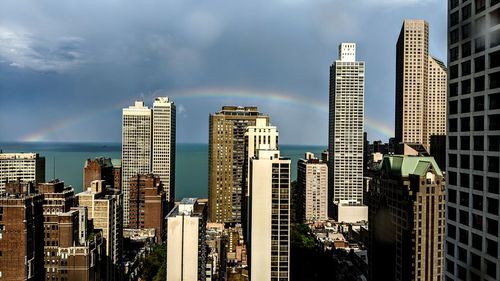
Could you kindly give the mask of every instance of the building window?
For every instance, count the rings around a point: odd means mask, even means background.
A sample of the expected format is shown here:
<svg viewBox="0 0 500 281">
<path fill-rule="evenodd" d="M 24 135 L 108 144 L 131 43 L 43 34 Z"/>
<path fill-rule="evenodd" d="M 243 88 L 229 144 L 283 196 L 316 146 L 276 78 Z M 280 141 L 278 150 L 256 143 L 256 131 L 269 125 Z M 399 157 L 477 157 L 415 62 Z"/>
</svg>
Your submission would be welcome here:
<svg viewBox="0 0 500 281">
<path fill-rule="evenodd" d="M 483 111 L 484 109 L 484 96 L 476 96 L 478 97 L 474 97 L 474 111 L 476 112 Z M 482 76 L 483 78 L 485 77 L 483 76 Z M 484 82 L 484 79 L 483 80 Z"/>
<path fill-rule="evenodd" d="M 500 109 L 500 93 L 493 93 L 488 96 L 489 100 L 489 109 L 491 110 L 496 109 Z"/>
<path fill-rule="evenodd" d="M 483 176 L 479 175 L 473 175 L 473 188 L 476 190 L 483 190 Z"/>
<path fill-rule="evenodd" d="M 488 116 L 489 122 L 489 129 L 492 130 L 500 130 L 500 114 L 493 114 Z"/>
<path fill-rule="evenodd" d="M 474 131 L 483 131 L 484 129 L 484 116 L 480 115 L 482 116 L 474 116 Z"/>
<path fill-rule="evenodd" d="M 486 269 L 486 273 L 494 279 L 496 279 L 497 275 L 496 268 L 496 263 L 494 262 L 492 262 L 487 259 L 485 259 Z"/>
<path fill-rule="evenodd" d="M 493 219 L 487 218 L 487 233 L 492 234 L 492 235 L 497 236 L 498 234 L 498 221 L 497 221 Z"/>
<path fill-rule="evenodd" d="M 482 237 L 476 234 L 472 233 L 472 247 L 480 251 L 482 251 Z"/>
<path fill-rule="evenodd" d="M 479 171 L 483 171 L 484 167 L 483 166 L 483 156 L 478 155 L 474 155 L 473 160 L 474 158 L 474 170 Z"/>
<path fill-rule="evenodd" d="M 489 177 L 488 178 L 488 192 L 499 195 L 499 178 Z"/>
<path fill-rule="evenodd" d="M 487 158 L 488 162 L 488 170 L 489 172 L 498 173 L 500 172 L 499 167 L 499 157 L 492 156 L 488 156 Z"/>
<path fill-rule="evenodd" d="M 464 21 L 468 19 L 471 15 L 471 4 L 468 5 L 462 8 L 462 20 Z"/>
<path fill-rule="evenodd" d="M 450 62 L 456 61 L 458 59 L 459 53 L 458 47 L 453 47 L 455 48 L 450 49 Z"/>
<path fill-rule="evenodd" d="M 496 135 L 497 136 L 488 136 L 488 150 L 491 151 L 500 151 L 500 136 Z"/>
<path fill-rule="evenodd" d="M 449 89 L 449 93 L 450 97 L 453 97 L 458 95 L 458 83 L 450 83 Z"/>
<path fill-rule="evenodd" d="M 483 136 L 475 136 L 473 137 L 474 141 L 474 150 L 477 151 L 483 151 L 484 149 L 484 140 Z"/>
<path fill-rule="evenodd" d="M 475 0 L 475 12 L 476 14 L 481 12 L 485 10 L 485 5 L 486 7 L 485 2 L 487 0 Z"/>
<path fill-rule="evenodd" d="M 471 93 L 471 81 L 472 80 L 469 79 L 461 81 L 461 94 L 464 95 Z"/>
</svg>

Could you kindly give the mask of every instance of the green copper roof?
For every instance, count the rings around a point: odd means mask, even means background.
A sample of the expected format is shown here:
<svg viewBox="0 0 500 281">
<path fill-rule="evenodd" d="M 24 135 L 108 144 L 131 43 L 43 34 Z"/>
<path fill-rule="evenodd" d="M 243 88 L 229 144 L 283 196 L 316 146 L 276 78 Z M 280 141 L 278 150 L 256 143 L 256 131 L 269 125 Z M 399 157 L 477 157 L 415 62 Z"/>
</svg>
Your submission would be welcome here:
<svg viewBox="0 0 500 281">
<path fill-rule="evenodd" d="M 433 157 L 414 156 L 394 155 L 387 155 L 379 166 L 379 170 L 384 170 L 395 175 L 400 176 L 406 177 L 411 174 L 419 175 L 423 177 L 431 167 L 435 170 L 438 175 L 442 176 L 442 173 L 439 167 L 435 161 Z"/>
</svg>

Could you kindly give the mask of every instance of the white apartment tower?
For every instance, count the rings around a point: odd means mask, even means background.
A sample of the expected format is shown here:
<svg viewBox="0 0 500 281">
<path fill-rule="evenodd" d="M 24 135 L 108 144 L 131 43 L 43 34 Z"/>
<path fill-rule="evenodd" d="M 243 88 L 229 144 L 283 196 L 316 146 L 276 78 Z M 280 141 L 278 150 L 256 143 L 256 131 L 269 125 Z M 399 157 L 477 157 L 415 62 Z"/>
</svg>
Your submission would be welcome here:
<svg viewBox="0 0 500 281">
<path fill-rule="evenodd" d="M 152 173 L 159 176 L 166 189 L 169 208 L 172 207 L 175 199 L 175 167 L 176 119 L 176 108 L 174 103 L 167 97 L 157 97 L 154 102 L 152 109 L 145 106 L 143 101 L 136 101 L 134 105 L 123 109 L 122 122 L 122 188 L 124 196 L 124 226 L 128 226 L 129 214 L 129 184 L 131 177 L 140 174 Z"/>
<path fill-rule="evenodd" d="M 205 202 L 201 202 L 195 198 L 184 198 L 178 205 L 174 207 L 167 217 L 167 281 L 192 281 L 205 280 L 207 248 L 205 243 L 206 237 L 207 207 Z"/>
<path fill-rule="evenodd" d="M 250 164 L 250 214 L 249 218 L 250 246 L 250 281 L 289 280 L 290 238 L 290 173 L 291 163 L 290 159 L 281 158 L 279 150 L 258 150 L 257 156 L 252 158 Z"/>
<path fill-rule="evenodd" d="M 165 188 L 167 201 L 171 204 L 175 201 L 175 153 L 176 131 L 176 109 L 174 103 L 167 97 L 157 97 L 153 103 L 152 116 L 152 170 L 153 174 L 158 175 Z"/>
<path fill-rule="evenodd" d="M 305 159 L 299 159 L 297 169 L 297 179 L 298 189 L 300 190 L 303 203 L 303 219 L 307 222 L 311 222 L 328 219 L 328 171 L 327 164 L 315 157 L 313 153 L 305 153 Z"/>
<path fill-rule="evenodd" d="M 431 135 L 446 135 L 446 97 L 447 69 L 443 63 L 429 55 L 429 27 L 427 22 L 423 20 L 405 20 L 402 27 L 396 46 L 396 100 L 395 123 L 395 136 L 397 142 L 422 144 L 429 152 L 430 140 Z"/>
<path fill-rule="evenodd" d="M 122 116 L 122 190 L 124 197 L 124 226 L 128 227 L 129 211 L 129 185 L 131 177 L 138 174 L 142 174 L 151 172 L 151 148 L 152 114 L 151 109 L 145 106 L 143 101 L 136 101 L 134 105 L 123 109 Z"/>
<path fill-rule="evenodd" d="M 0 153 L 0 193 L 5 192 L 5 186 L 7 182 L 15 181 L 19 179 L 22 181 L 27 182 L 41 183 L 45 182 L 45 158 L 40 156 L 36 153 Z"/>
<path fill-rule="evenodd" d="M 344 199 L 355 204 L 361 204 L 363 199 L 363 143 L 364 121 L 364 97 L 365 65 L 364 61 L 356 61 L 356 43 L 342 43 L 339 47 L 339 59 L 334 62 L 330 68 L 330 93 L 329 116 L 329 146 L 328 150 L 329 156 L 329 204 L 337 203 Z"/>
</svg>

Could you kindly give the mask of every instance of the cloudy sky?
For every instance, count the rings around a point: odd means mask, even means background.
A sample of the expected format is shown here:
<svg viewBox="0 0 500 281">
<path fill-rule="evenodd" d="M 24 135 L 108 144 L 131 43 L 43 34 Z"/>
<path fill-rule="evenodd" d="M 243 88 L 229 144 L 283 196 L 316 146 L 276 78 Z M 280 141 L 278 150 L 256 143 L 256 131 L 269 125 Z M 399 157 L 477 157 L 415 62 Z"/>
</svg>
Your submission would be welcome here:
<svg viewBox="0 0 500 281">
<path fill-rule="evenodd" d="M 126 1 L 122 0 L 48 1 L 1 0 L 0 5 L 0 141 L 121 141 L 121 109 L 139 98 L 151 105 L 154 96 L 165 95 L 173 99 L 178 109 L 177 130 L 179 142 L 208 142 L 208 115 L 224 105 L 257 105 L 262 112 L 270 114 L 272 123 L 278 126 L 283 144 L 327 144 L 329 66 L 337 57 L 338 43 L 343 42 L 357 42 L 357 58 L 366 62 L 365 120 L 369 138 L 386 140 L 392 135 L 394 120 L 395 43 L 403 20 L 407 18 L 426 19 L 430 25 L 430 52 L 439 59 L 446 60 L 446 0 L 286 0 L 222 1 L 166 0 Z"/>
</svg>

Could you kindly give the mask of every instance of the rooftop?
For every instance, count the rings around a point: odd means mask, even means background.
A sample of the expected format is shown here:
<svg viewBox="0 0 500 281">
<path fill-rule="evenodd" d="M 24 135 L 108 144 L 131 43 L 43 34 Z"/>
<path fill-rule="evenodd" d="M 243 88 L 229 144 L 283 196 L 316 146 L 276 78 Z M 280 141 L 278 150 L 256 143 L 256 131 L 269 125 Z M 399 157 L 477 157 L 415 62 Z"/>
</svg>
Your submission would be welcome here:
<svg viewBox="0 0 500 281">
<path fill-rule="evenodd" d="M 378 168 L 379 171 L 382 170 L 397 176 L 407 177 L 411 174 L 422 176 L 424 176 L 431 167 L 439 176 L 443 176 L 442 172 L 433 157 L 417 156 L 393 155 L 386 155 L 383 160 L 380 164 Z"/>
</svg>

